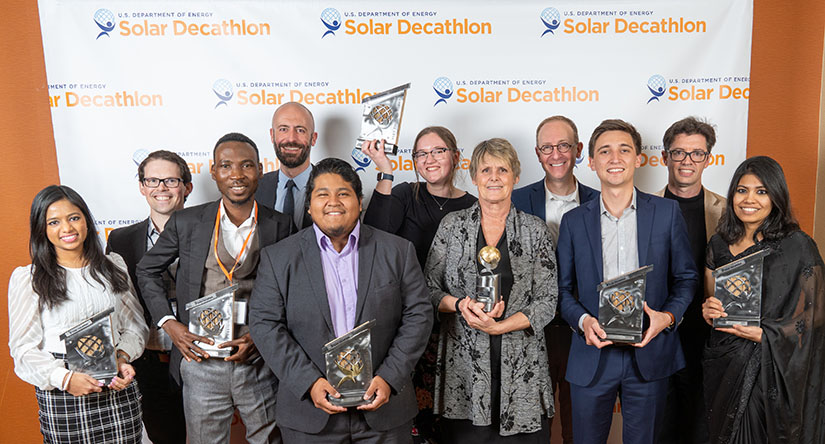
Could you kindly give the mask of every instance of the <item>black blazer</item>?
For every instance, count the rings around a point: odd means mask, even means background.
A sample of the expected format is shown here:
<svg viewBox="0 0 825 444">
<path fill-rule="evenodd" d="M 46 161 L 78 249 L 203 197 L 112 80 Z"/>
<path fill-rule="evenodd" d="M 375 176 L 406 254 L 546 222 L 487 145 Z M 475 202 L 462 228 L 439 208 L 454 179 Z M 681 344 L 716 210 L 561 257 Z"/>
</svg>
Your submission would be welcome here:
<svg viewBox="0 0 825 444">
<path fill-rule="evenodd" d="M 126 263 L 129 276 L 135 288 L 138 299 L 142 307 L 147 324 L 151 328 L 156 328 L 152 323 L 150 314 L 141 293 L 136 276 L 136 269 L 137 265 L 147 250 L 147 236 L 149 225 L 151 221 L 148 217 L 146 220 L 129 226 L 116 229 L 111 232 L 108 237 L 106 249 L 106 253 L 114 252 L 120 255 Z"/>
<path fill-rule="evenodd" d="M 186 304 L 201 297 L 202 280 L 206 259 L 210 251 L 210 244 L 215 226 L 215 221 L 220 200 L 176 211 L 170 218 L 154 247 L 145 254 L 137 267 L 136 274 L 140 288 L 154 324 L 164 317 L 173 315 L 164 290 L 162 274 L 177 257 L 179 261 L 176 277 L 176 296 L 179 309 L 177 319 L 185 325 L 189 324 L 188 312 L 184 308 Z M 258 209 L 257 237 L 261 249 L 288 236 L 291 224 L 287 216 L 259 204 Z M 177 381 L 180 382 L 179 366 L 182 355 L 177 348 L 173 347 L 171 356 L 170 371 Z"/>
<path fill-rule="evenodd" d="M 314 382 L 325 375 L 325 362 L 321 347 L 335 337 L 327 295 L 319 248 L 313 228 L 307 228 L 277 244 L 263 249 L 254 288 L 250 301 L 250 331 L 259 351 L 280 381 L 280 389 L 277 396 L 276 422 L 280 425 L 309 433 L 319 433 L 327 423 L 329 415 L 314 406 L 308 392 Z M 374 373 L 387 381 L 393 391 L 387 404 L 372 412 L 364 412 L 365 420 L 372 429 L 383 431 L 403 425 L 417 414 L 417 404 L 411 374 L 427 343 L 433 322 L 433 308 L 429 301 L 429 293 L 412 244 L 407 240 L 362 224 L 359 239 L 358 279 L 355 326 L 375 318 L 377 323 L 371 329 L 372 358 Z"/>
<path fill-rule="evenodd" d="M 274 209 L 276 200 L 279 180 L 279 169 L 271 172 L 264 174 L 260 180 L 255 194 L 255 198 L 259 205 L 272 209 Z M 300 210 L 304 212 L 301 226 L 296 228 L 299 230 L 308 227 L 312 224 L 312 219 L 307 210 Z"/>
</svg>

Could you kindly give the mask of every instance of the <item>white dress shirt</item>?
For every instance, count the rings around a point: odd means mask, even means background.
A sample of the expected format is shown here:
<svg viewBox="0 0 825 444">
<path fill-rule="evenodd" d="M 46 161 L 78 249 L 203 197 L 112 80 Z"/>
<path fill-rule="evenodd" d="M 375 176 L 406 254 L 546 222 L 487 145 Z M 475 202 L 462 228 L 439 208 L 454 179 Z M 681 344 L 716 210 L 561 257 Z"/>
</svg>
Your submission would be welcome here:
<svg viewBox="0 0 825 444">
<path fill-rule="evenodd" d="M 558 241 L 560 223 L 562 218 L 565 213 L 579 206 L 579 188 L 578 181 L 576 181 L 573 193 L 563 196 L 557 195 L 551 192 L 547 187 L 545 182 L 545 219 L 555 246 Z"/>
</svg>

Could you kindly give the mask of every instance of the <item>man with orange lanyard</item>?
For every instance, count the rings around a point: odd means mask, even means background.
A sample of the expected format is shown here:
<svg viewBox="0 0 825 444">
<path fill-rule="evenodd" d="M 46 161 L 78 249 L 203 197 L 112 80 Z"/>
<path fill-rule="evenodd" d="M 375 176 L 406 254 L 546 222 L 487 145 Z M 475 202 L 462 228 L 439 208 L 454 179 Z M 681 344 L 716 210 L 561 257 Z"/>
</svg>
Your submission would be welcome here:
<svg viewBox="0 0 825 444">
<path fill-rule="evenodd" d="M 260 250 L 289 235 L 290 219 L 282 214 L 255 203 L 254 196 L 262 170 L 257 147 L 251 139 L 239 133 L 230 133 L 219 139 L 214 148 L 211 175 L 221 195 L 217 201 L 181 210 L 171 216 L 154 247 L 143 258 L 137 268 L 138 282 L 154 323 L 168 333 L 174 344 L 170 366 L 171 375 L 182 384 L 188 439 L 190 444 L 229 442 L 232 417 L 236 407 L 246 428 L 246 440 L 250 443 L 280 443 L 280 434 L 275 423 L 275 403 L 278 381 L 261 359 L 245 324 L 245 302 L 249 297 L 257 272 Z M 214 345 L 212 340 L 189 331 L 189 312 L 183 309 L 173 313 L 163 290 L 163 272 L 175 259 L 179 259 L 176 281 L 178 307 L 183 308 L 189 302 L 236 284 L 235 340 Z M 231 354 L 224 358 L 213 357 L 195 342 L 231 349 Z"/>
</svg>

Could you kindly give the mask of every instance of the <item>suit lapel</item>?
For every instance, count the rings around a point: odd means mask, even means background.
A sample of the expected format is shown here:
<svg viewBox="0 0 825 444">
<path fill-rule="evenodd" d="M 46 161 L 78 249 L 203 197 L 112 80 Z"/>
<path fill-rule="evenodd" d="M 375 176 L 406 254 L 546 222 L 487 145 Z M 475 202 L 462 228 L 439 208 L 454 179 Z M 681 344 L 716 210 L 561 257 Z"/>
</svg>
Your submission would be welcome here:
<svg viewBox="0 0 825 444">
<path fill-rule="evenodd" d="M 653 223 L 655 208 L 650 201 L 650 196 L 640 192 L 637 189 L 637 209 L 636 213 L 637 221 L 637 229 L 638 257 L 640 266 L 647 264 L 647 255 L 649 248 L 651 233 L 653 227 Z"/>
<path fill-rule="evenodd" d="M 533 214 L 543 220 L 546 220 L 546 207 L 545 203 L 546 199 L 546 192 L 543 181 L 539 181 L 533 185 L 530 195 L 531 205 L 533 209 Z"/>
<path fill-rule="evenodd" d="M 592 254 L 598 274 L 599 281 L 603 281 L 603 266 L 600 217 L 600 208 L 598 200 L 594 199 L 584 205 L 587 210 L 584 215 L 584 225 L 588 238 Z"/>
<path fill-rule="evenodd" d="M 331 315 L 324 277 L 322 261 L 314 230 L 304 230 L 301 235 L 301 256 L 304 276 L 309 277 L 308 280 L 312 288 L 312 293 L 332 337 L 335 337 L 334 329 L 332 324 Z"/>
<path fill-rule="evenodd" d="M 201 288 L 206 259 L 212 248 L 211 241 L 215 226 L 215 221 L 220 203 L 220 199 L 210 205 L 205 207 L 199 223 L 195 225 L 190 242 L 190 250 L 191 258 L 189 271 L 193 281 L 197 285 L 189 291 L 192 291 L 192 300 L 197 299 L 200 295 Z"/>
<path fill-rule="evenodd" d="M 256 229 L 260 248 L 270 245 L 275 243 L 275 236 L 278 231 L 277 228 L 277 223 L 273 219 L 269 217 L 269 213 L 266 210 L 262 211 L 263 206 L 259 207 L 257 226 Z"/>
<path fill-rule="evenodd" d="M 372 233 L 369 228 L 362 224 L 360 231 L 358 257 L 358 275 L 357 298 L 355 317 L 355 326 L 360 324 L 360 316 L 363 309 L 370 285 L 371 278 L 375 256 L 375 252 L 376 248 L 372 238 Z"/>
</svg>

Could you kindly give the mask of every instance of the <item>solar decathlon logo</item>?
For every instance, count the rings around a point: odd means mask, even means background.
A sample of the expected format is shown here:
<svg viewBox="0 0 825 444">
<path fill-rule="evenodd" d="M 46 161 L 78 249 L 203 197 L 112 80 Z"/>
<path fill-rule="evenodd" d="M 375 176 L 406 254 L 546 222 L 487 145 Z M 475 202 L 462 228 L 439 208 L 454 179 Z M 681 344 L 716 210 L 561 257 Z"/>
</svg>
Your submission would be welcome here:
<svg viewBox="0 0 825 444">
<path fill-rule="evenodd" d="M 327 29 L 322 36 L 322 39 L 328 35 L 335 35 L 334 31 L 336 31 L 340 28 L 341 24 L 341 16 L 338 10 L 331 8 L 327 8 L 322 11 L 320 18 L 325 28 Z"/>
<path fill-rule="evenodd" d="M 98 9 L 94 14 L 94 20 L 96 24 L 101 30 L 101 31 L 97 36 L 96 40 L 105 35 L 110 38 L 109 32 L 113 31 L 116 25 L 114 14 L 110 10 L 106 9 Z"/>
<path fill-rule="evenodd" d="M 647 102 L 648 104 L 654 100 L 658 102 L 660 97 L 664 95 L 665 91 L 666 82 L 664 77 L 660 75 L 656 74 L 648 79 L 647 83 L 647 87 L 649 91 L 652 95 Z"/>
<path fill-rule="evenodd" d="M 352 160 L 357 164 L 356 172 L 363 171 L 370 165 L 371 159 L 366 155 L 357 147 L 352 150 L 351 154 Z"/>
<path fill-rule="evenodd" d="M 452 81 L 446 77 L 440 77 L 435 80 L 433 84 L 433 88 L 438 97 L 439 97 L 434 104 L 434 107 L 440 103 L 446 103 L 446 100 L 450 98 L 453 94 L 454 90 Z"/>
<path fill-rule="evenodd" d="M 132 156 L 132 160 L 135 164 L 135 165 L 139 167 L 142 162 L 148 157 L 150 153 L 147 150 L 143 149 L 139 149 L 134 152 Z M 138 175 L 136 172 L 136 176 Z"/>
<path fill-rule="evenodd" d="M 540 18 L 546 29 L 544 31 L 541 36 L 542 37 L 548 33 L 554 34 L 554 31 L 559 27 L 561 22 L 560 18 L 560 14 L 558 10 L 552 7 L 548 7 L 543 10 L 540 15 Z"/>
<path fill-rule="evenodd" d="M 224 105 L 228 106 L 228 102 L 232 99 L 234 94 L 231 82 L 225 79 L 217 79 L 213 84 L 212 90 L 219 100 L 213 109 L 217 109 L 219 106 Z"/>
</svg>

